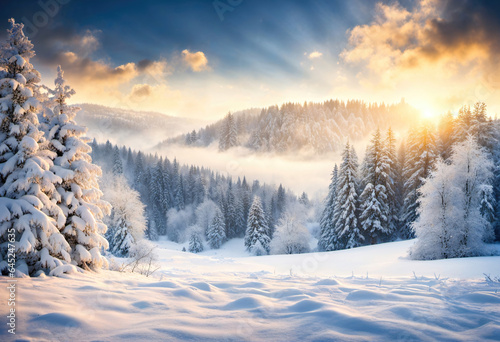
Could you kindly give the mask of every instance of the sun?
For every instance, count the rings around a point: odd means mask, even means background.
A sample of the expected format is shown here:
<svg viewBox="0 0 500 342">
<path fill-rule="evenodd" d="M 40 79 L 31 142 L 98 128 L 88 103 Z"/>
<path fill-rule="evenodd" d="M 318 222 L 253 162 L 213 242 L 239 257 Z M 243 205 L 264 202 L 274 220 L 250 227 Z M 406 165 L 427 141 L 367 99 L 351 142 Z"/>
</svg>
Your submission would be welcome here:
<svg viewBox="0 0 500 342">
<path fill-rule="evenodd" d="M 427 120 L 434 120 L 439 117 L 439 111 L 429 106 L 428 106 L 422 105 L 424 106 L 418 106 L 417 109 L 419 111 L 422 118 L 422 119 Z"/>
<path fill-rule="evenodd" d="M 421 114 L 424 118 L 429 119 L 433 118 L 434 116 L 434 114 L 432 110 L 426 109 L 428 110 L 421 111 Z"/>
</svg>

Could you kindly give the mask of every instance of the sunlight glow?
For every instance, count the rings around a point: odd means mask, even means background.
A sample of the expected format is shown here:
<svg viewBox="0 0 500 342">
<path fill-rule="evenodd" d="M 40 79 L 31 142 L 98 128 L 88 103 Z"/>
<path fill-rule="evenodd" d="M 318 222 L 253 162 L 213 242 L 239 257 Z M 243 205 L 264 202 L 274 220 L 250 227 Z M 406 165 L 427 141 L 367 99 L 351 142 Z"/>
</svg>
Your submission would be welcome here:
<svg viewBox="0 0 500 342">
<path fill-rule="evenodd" d="M 433 108 L 429 106 L 424 105 L 418 106 L 416 107 L 419 111 L 422 118 L 422 119 L 427 120 L 435 120 L 439 117 L 440 113 L 440 111 Z"/>
</svg>

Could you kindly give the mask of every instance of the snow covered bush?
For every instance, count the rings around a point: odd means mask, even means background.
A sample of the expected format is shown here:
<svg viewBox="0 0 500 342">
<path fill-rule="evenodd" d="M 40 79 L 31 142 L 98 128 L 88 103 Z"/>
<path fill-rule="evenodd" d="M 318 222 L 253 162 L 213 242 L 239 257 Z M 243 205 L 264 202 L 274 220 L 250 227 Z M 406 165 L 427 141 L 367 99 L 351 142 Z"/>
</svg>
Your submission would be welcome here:
<svg viewBox="0 0 500 342">
<path fill-rule="evenodd" d="M 131 261 L 125 266 L 125 270 L 129 269 L 132 272 L 136 272 L 146 276 L 146 277 L 152 274 L 160 268 L 158 261 L 158 256 L 155 251 L 156 247 L 153 243 L 144 239 L 132 245 L 129 250 L 129 254 Z"/>
<path fill-rule="evenodd" d="M 189 226 L 193 220 L 193 211 L 191 206 L 187 206 L 184 210 L 179 210 L 175 208 L 169 209 L 167 213 L 167 235 L 170 241 L 179 242 L 185 241 L 186 237 L 186 231 Z"/>
<path fill-rule="evenodd" d="M 52 172 L 54 153 L 46 149 L 43 134 L 39 129 L 38 113 L 41 107 L 37 98 L 40 75 L 29 62 L 34 55 L 33 46 L 23 32 L 23 24 L 16 24 L 12 18 L 7 40 L 0 49 L 0 247 L 0 267 L 4 269 L 10 233 L 15 235 L 16 270 L 34 274 L 41 269 L 52 269 L 71 261 L 70 246 L 59 230 L 65 226 L 65 214 L 56 203 L 61 200 L 61 196 L 56 189 L 56 185 L 62 182 L 61 176 Z"/>
<path fill-rule="evenodd" d="M 260 256 L 267 255 L 268 253 L 267 249 L 262 245 L 261 241 L 256 241 L 256 242 L 249 250 L 250 253 L 256 256 Z"/>
<path fill-rule="evenodd" d="M 271 254 L 295 254 L 306 253 L 310 251 L 309 242 L 311 237 L 308 230 L 297 216 L 290 212 L 286 212 L 280 220 L 270 243 L 270 248 Z"/>
<path fill-rule="evenodd" d="M 481 206 L 485 190 L 491 187 L 493 164 L 484 149 L 479 146 L 474 137 L 470 136 L 463 142 L 453 145 L 450 165 L 440 160 L 428 179 L 424 183 L 420 190 L 421 196 L 419 200 L 419 217 L 413 226 L 417 240 L 415 244 L 410 251 L 410 257 L 414 259 L 436 259 L 475 256 L 485 254 L 485 246 L 483 240 L 487 231 L 488 224 L 487 220 L 481 213 Z"/>
<path fill-rule="evenodd" d="M 260 198 L 256 195 L 255 197 L 249 211 L 247 228 L 245 235 L 245 245 L 247 248 L 247 250 L 257 255 L 255 252 L 258 251 L 262 254 L 269 254 L 270 233 L 265 215 Z"/>
<path fill-rule="evenodd" d="M 118 257 L 128 256 L 130 247 L 144 238 L 144 232 L 146 228 L 146 220 L 144 214 L 144 205 L 140 200 L 139 193 L 131 188 L 124 177 L 121 173 L 120 175 L 105 175 L 103 183 L 104 198 L 112 205 L 111 215 L 106 220 L 108 228 L 106 235 L 109 242 L 109 251 Z"/>
</svg>

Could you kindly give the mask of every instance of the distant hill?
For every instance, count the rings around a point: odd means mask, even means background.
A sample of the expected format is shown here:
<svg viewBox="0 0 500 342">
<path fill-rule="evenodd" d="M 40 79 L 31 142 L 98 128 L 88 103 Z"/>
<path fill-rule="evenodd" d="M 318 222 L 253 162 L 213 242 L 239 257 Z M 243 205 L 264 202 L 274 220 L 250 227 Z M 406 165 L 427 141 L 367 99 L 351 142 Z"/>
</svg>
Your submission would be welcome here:
<svg viewBox="0 0 500 342">
<path fill-rule="evenodd" d="M 102 142 L 109 140 L 114 143 L 120 145 L 125 145 L 137 148 L 148 148 L 157 144 L 161 141 L 200 126 L 200 121 L 170 116 L 165 115 L 157 112 L 137 111 L 126 109 L 108 107 L 94 104 L 77 104 L 81 109 L 77 114 L 76 119 L 78 123 L 88 128 L 88 136 Z"/>
<path fill-rule="evenodd" d="M 373 132 L 378 128 L 385 130 L 390 127 L 396 131 L 406 131 L 420 120 L 420 116 L 417 110 L 403 101 L 399 103 L 390 105 L 373 103 L 367 103 L 357 100 L 344 101 L 336 100 L 331 100 L 321 103 L 287 103 L 280 106 L 272 106 L 262 109 L 254 109 L 237 112 L 222 119 L 197 131 L 186 132 L 182 135 L 167 139 L 156 147 L 160 149 L 171 144 L 177 144 L 202 147 L 218 142 L 220 151 L 236 146 L 244 146 L 256 151 L 280 153 L 303 151 L 318 154 L 327 152 L 338 151 L 348 139 L 352 142 L 361 141 L 370 137 Z"/>
</svg>

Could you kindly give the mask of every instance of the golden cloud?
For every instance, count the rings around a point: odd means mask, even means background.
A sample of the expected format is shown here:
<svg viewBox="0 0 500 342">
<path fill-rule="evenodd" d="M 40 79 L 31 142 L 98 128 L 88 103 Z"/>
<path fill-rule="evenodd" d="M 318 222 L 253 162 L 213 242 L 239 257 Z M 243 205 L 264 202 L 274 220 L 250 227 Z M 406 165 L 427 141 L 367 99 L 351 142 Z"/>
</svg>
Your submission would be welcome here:
<svg viewBox="0 0 500 342">
<path fill-rule="evenodd" d="M 183 60 L 193 71 L 198 72 L 203 71 L 208 69 L 208 61 L 204 53 L 200 51 L 193 53 L 192 53 L 188 50 L 186 49 L 182 51 L 182 56 Z"/>
<path fill-rule="evenodd" d="M 355 66 L 358 80 L 361 85 L 374 91 L 385 89 L 389 91 L 404 91 L 415 94 L 402 96 L 420 96 L 420 102 L 441 97 L 442 110 L 454 93 L 466 93 L 471 100 L 491 101 L 497 87 L 492 85 L 500 82 L 492 82 L 491 76 L 500 65 L 498 59 L 500 48 L 498 37 L 495 37 L 498 27 L 490 18 L 485 4 L 480 1 L 464 0 L 459 3 L 434 0 L 421 0 L 413 9 L 406 9 L 397 2 L 389 5 L 381 3 L 377 4 L 374 18 L 369 24 L 356 26 L 348 32 L 348 45 L 343 51 L 340 56 L 347 66 Z M 490 91 L 479 94 L 477 88 L 486 84 Z"/>
<path fill-rule="evenodd" d="M 308 57 L 310 59 L 320 58 L 323 54 L 323 53 L 316 51 L 312 52 L 311 52 Z"/>
<path fill-rule="evenodd" d="M 61 53 L 59 62 L 67 72 L 68 77 L 73 80 L 96 83 L 112 85 L 117 85 L 126 83 L 138 76 L 138 72 L 135 63 L 129 63 L 115 67 L 113 67 L 103 62 L 91 60 L 89 57 L 81 58 L 72 52 Z"/>
<path fill-rule="evenodd" d="M 414 71 L 418 69 L 427 69 L 430 64 L 436 64 L 457 70 L 461 67 L 468 67 L 471 62 L 478 64 L 487 63 L 492 55 L 490 41 L 484 39 L 483 30 L 470 30 L 467 35 L 457 33 L 452 19 L 441 18 L 439 1 L 422 0 L 411 12 L 396 3 L 389 5 L 380 3 L 376 5 L 376 14 L 373 22 L 368 25 L 355 26 L 349 33 L 349 47 L 342 52 L 341 56 L 345 62 L 364 65 L 369 72 L 378 76 L 385 75 L 383 79 L 390 80 L 396 79 L 406 71 Z"/>
</svg>

